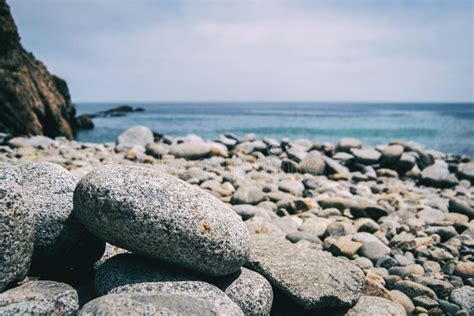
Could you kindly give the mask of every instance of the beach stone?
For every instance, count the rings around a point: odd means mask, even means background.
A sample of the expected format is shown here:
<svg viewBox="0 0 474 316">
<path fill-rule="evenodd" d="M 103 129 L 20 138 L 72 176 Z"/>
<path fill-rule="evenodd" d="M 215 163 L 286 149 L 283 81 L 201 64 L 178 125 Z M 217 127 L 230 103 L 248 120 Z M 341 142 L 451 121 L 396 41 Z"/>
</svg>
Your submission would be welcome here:
<svg viewBox="0 0 474 316">
<path fill-rule="evenodd" d="M 149 142 L 151 143 L 146 144 L 145 151 L 146 154 L 151 156 L 157 159 L 162 159 L 164 155 L 168 154 L 169 152 L 169 148 L 166 147 L 162 144 L 158 144 L 153 142 Z"/>
<path fill-rule="evenodd" d="M 31 268 L 33 274 L 45 275 L 50 277 L 68 274 L 72 271 L 85 270 L 91 269 L 92 265 L 101 257 L 105 248 L 105 243 L 90 233 L 72 213 L 73 209 L 73 193 L 77 181 L 71 173 L 59 165 L 47 162 L 35 162 L 21 165 L 18 167 L 23 176 L 22 185 L 27 193 L 25 201 L 27 209 L 33 214 L 35 221 L 34 249 Z"/>
<path fill-rule="evenodd" d="M 170 148 L 169 153 L 177 158 L 183 158 L 192 160 L 204 158 L 211 154 L 211 145 L 199 139 L 191 139 L 182 143 L 176 144 L 171 145 Z"/>
<path fill-rule="evenodd" d="M 415 167 L 416 163 L 416 157 L 409 153 L 403 153 L 397 163 L 397 167 L 402 171 L 405 172 L 411 170 Z"/>
<path fill-rule="evenodd" d="M 398 303 L 403 306 L 407 314 L 412 314 L 415 309 L 415 307 L 413 303 L 409 297 L 407 295 L 400 291 L 396 290 L 392 290 L 391 292 L 390 290 L 390 295 L 393 301 Z"/>
<path fill-rule="evenodd" d="M 474 314 L 474 287 L 468 286 L 463 286 L 452 291 L 450 295 L 450 301 L 454 303 L 463 309 L 467 310 L 470 316 Z"/>
<path fill-rule="evenodd" d="M 128 129 L 118 136 L 116 143 L 116 150 L 121 151 L 127 150 L 131 148 L 136 145 L 140 146 L 145 148 L 147 144 L 153 142 L 154 140 L 153 132 L 148 128 L 144 126 L 135 126 Z"/>
<path fill-rule="evenodd" d="M 396 144 L 388 146 L 382 151 L 382 159 L 384 162 L 393 163 L 398 161 L 401 157 L 404 151 L 404 150 L 403 146 Z"/>
<path fill-rule="evenodd" d="M 298 166 L 298 169 L 300 173 L 307 173 L 315 175 L 320 175 L 324 173 L 325 171 L 325 163 L 323 155 L 320 152 L 316 151 L 311 151 L 302 159 Z"/>
<path fill-rule="evenodd" d="M 98 295 L 104 295 L 114 293 L 120 293 L 134 284 L 137 291 L 140 287 L 146 288 L 145 283 L 173 281 L 187 281 L 198 280 L 191 272 L 181 269 L 177 269 L 163 263 L 133 254 L 118 254 L 102 263 L 97 270 L 95 277 L 95 288 Z"/>
<path fill-rule="evenodd" d="M 452 212 L 462 214 L 468 216 L 469 219 L 474 219 L 474 208 L 472 207 L 466 202 L 460 199 L 455 198 L 451 198 L 449 201 L 449 211 Z"/>
<path fill-rule="evenodd" d="M 273 299 L 273 292 L 271 284 L 261 275 L 251 270 L 244 268 L 240 271 L 216 281 L 216 285 L 231 299 L 241 308 L 245 315 L 270 315 Z"/>
<path fill-rule="evenodd" d="M 403 306 L 397 303 L 384 298 L 372 296 L 361 296 L 356 305 L 355 305 L 344 315 L 349 316 L 371 316 L 375 315 L 382 316 L 403 316 L 407 315 L 405 310 Z"/>
<path fill-rule="evenodd" d="M 254 217 L 257 211 L 257 207 L 249 204 L 236 204 L 238 205 L 233 205 L 232 208 L 237 214 L 241 216 L 241 217 L 244 221 Z"/>
<path fill-rule="evenodd" d="M 90 173 L 79 182 L 74 193 L 74 206 L 81 221 L 91 232 L 110 243 L 133 252 L 172 263 L 210 275 L 225 275 L 237 271 L 248 258 L 250 238 L 249 232 L 240 218 L 234 211 L 216 198 L 202 190 L 176 178 L 153 170 L 137 167 L 107 166 Z"/>
<path fill-rule="evenodd" d="M 258 187 L 249 185 L 251 186 L 242 186 L 237 189 L 234 193 L 231 200 L 232 204 L 248 204 L 255 205 L 265 200 L 265 195 L 262 190 Z"/>
<path fill-rule="evenodd" d="M 75 315 L 79 308 L 79 302 L 77 292 L 70 286 L 63 283 L 52 281 L 30 281 L 22 285 L 11 289 L 0 294 L 0 315 Z"/>
<path fill-rule="evenodd" d="M 293 160 L 289 159 L 283 159 L 281 163 L 281 169 L 286 173 L 296 173 L 298 170 L 298 163 Z"/>
<path fill-rule="evenodd" d="M 21 187 L 22 175 L 15 166 L 4 163 L 0 163 L 0 293 L 5 290 L 8 286 L 25 279 L 30 266 L 31 258 L 33 253 L 34 235 L 34 219 L 33 215 L 25 205 L 25 193 Z"/>
<path fill-rule="evenodd" d="M 334 306 L 349 306 L 354 304 L 361 295 L 365 281 L 363 272 L 356 266 L 342 259 L 334 257 L 326 252 L 309 248 L 301 248 L 285 240 L 266 237 L 253 238 L 250 258 L 246 265 L 251 269 L 263 275 L 277 288 L 294 301 L 305 308 L 310 309 Z"/>
<path fill-rule="evenodd" d="M 362 142 L 361 144 L 360 140 L 353 138 L 341 138 L 336 144 L 336 151 L 341 152 L 351 152 L 349 151 L 353 148 L 361 148 L 362 146 Z"/>
<path fill-rule="evenodd" d="M 440 160 L 436 160 L 435 163 L 429 166 L 422 170 L 421 177 L 421 183 L 427 186 L 430 186 L 438 188 L 449 188 L 453 187 L 457 185 L 458 181 L 454 175 L 450 173 L 446 162 Z"/>
<path fill-rule="evenodd" d="M 238 306 L 231 301 L 230 304 L 222 304 L 221 300 L 217 301 L 211 298 L 204 298 L 183 294 L 144 295 L 140 294 L 127 293 L 125 294 L 111 294 L 100 297 L 86 304 L 78 314 L 82 316 L 109 315 L 195 315 L 238 316 L 244 315 Z"/>
<path fill-rule="evenodd" d="M 326 156 L 323 157 L 324 160 L 326 169 L 328 173 L 333 174 L 338 174 L 350 176 L 350 170 L 346 167 L 342 165 L 338 162 Z"/>
<path fill-rule="evenodd" d="M 473 182 L 474 184 L 474 162 L 470 162 L 466 163 L 462 163 L 458 166 L 458 170 L 457 174 L 460 179 L 466 179 L 470 181 L 472 185 Z"/>
<path fill-rule="evenodd" d="M 362 164 L 370 165 L 375 164 L 380 160 L 381 154 L 380 152 L 372 148 L 353 148 L 352 147 L 351 152 L 354 156 L 356 161 Z"/>
<path fill-rule="evenodd" d="M 474 278 L 474 262 L 458 262 L 455 269 L 454 274 L 461 277 L 461 278 L 466 279 L 470 278 Z"/>
<path fill-rule="evenodd" d="M 437 298 L 437 297 L 433 290 L 426 286 L 419 284 L 415 282 L 406 280 L 401 280 L 403 281 L 398 281 L 395 285 L 395 289 L 400 291 L 402 292 L 412 299 L 415 297 L 425 295 L 431 298 Z"/>
<path fill-rule="evenodd" d="M 280 182 L 278 187 L 281 191 L 289 193 L 295 196 L 302 196 L 304 190 L 304 186 L 302 182 L 301 181 L 293 180 L 284 180 Z"/>
</svg>

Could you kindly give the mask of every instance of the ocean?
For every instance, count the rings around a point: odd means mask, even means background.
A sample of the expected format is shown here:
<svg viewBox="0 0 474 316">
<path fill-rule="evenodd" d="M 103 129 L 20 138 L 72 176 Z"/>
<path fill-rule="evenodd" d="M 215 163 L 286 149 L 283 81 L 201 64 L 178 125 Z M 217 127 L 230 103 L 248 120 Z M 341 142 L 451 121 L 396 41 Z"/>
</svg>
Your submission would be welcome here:
<svg viewBox="0 0 474 316">
<path fill-rule="evenodd" d="M 142 107 L 146 111 L 132 113 L 122 117 L 95 118 L 95 129 L 78 132 L 77 140 L 91 142 L 113 142 L 122 131 L 136 125 L 143 125 L 163 134 L 174 136 L 182 136 L 193 133 L 207 139 L 212 139 L 223 133 L 230 132 L 240 136 L 250 132 L 260 137 L 267 136 L 279 139 L 286 137 L 291 139 L 306 138 L 323 142 L 334 142 L 343 137 L 354 137 L 369 145 L 386 144 L 393 140 L 411 140 L 422 144 L 426 147 L 449 153 L 464 154 L 474 157 L 474 103 L 334 103 L 312 102 L 187 102 L 175 103 L 171 102 L 143 103 L 126 103 L 134 107 Z M 78 114 L 99 112 L 125 103 L 77 103 L 76 106 Z"/>
</svg>

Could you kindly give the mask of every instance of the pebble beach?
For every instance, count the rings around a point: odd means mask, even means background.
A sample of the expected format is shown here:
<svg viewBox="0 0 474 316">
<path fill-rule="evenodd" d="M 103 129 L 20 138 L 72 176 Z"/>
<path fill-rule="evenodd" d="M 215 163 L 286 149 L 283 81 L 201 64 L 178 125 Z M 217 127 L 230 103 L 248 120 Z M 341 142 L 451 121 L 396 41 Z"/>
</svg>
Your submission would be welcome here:
<svg viewBox="0 0 474 316">
<path fill-rule="evenodd" d="M 194 134 L 183 137 L 173 137 L 156 133 L 143 126 L 135 126 L 126 130 L 112 143 L 91 143 L 42 136 L 26 137 L 0 137 L 0 268 L 0 315 L 22 314 L 115 315 L 123 314 L 200 315 L 474 315 L 474 164 L 468 156 L 443 153 L 414 142 L 397 140 L 376 146 L 368 146 L 353 138 L 343 138 L 334 143 L 321 143 L 306 139 L 258 138 L 254 135 L 223 134 L 214 139 L 204 139 Z"/>
</svg>

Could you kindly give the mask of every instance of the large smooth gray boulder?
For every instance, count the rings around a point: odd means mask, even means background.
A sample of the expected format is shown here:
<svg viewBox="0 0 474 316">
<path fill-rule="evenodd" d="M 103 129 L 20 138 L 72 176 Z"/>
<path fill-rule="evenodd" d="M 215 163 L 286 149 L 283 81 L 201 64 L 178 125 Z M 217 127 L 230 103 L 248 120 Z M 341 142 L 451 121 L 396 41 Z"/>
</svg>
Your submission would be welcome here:
<svg viewBox="0 0 474 316">
<path fill-rule="evenodd" d="M 63 283 L 52 281 L 30 281 L 18 287 L 13 288 L 1 294 L 0 295 L 0 315 L 75 315 L 79 308 L 79 304 L 77 292 L 70 286 Z"/>
<path fill-rule="evenodd" d="M 32 213 L 25 207 L 24 198 L 25 193 L 21 187 L 22 176 L 18 169 L 11 165 L 0 162 L 0 292 L 4 291 L 9 285 L 15 282 L 22 281 L 26 276 L 29 269 L 33 251 L 34 229 L 34 221 Z"/>
<path fill-rule="evenodd" d="M 403 316 L 407 315 L 407 314 L 403 306 L 398 303 L 389 300 L 384 298 L 372 296 L 361 296 L 359 300 L 356 305 L 351 308 L 346 314 L 346 316 L 371 316 L 375 315 L 380 316 Z"/>
<path fill-rule="evenodd" d="M 79 270 L 90 269 L 95 261 L 103 254 L 105 243 L 94 236 L 72 215 L 73 207 L 73 196 L 76 180 L 70 172 L 57 164 L 45 162 L 22 164 L 18 169 L 22 174 L 22 186 L 27 193 L 25 197 L 25 204 L 29 211 L 34 216 L 35 224 L 34 250 L 31 268 L 33 274 L 44 274 L 57 276 L 61 273 L 68 273 Z"/>
<path fill-rule="evenodd" d="M 245 315 L 270 315 L 273 301 L 273 292 L 271 284 L 261 275 L 251 270 L 242 267 L 241 271 L 237 272 L 234 274 L 220 279 L 216 281 L 216 285 L 241 308 Z"/>
<path fill-rule="evenodd" d="M 84 306 L 79 315 L 83 316 L 90 315 L 163 315 L 196 315 L 239 316 L 243 314 L 236 304 L 230 305 L 222 305 L 213 301 L 213 300 L 181 294 L 148 295 L 138 294 L 111 294 L 97 298 Z"/>
<path fill-rule="evenodd" d="M 287 241 L 269 237 L 255 237 L 252 241 L 250 258 L 246 265 L 251 269 L 261 274 L 268 279 L 271 283 L 294 301 L 307 309 L 311 309 L 336 306 L 351 306 L 356 302 L 362 293 L 365 282 L 363 272 L 356 266 L 343 259 L 333 257 L 330 253 L 310 248 L 302 248 Z"/>
<path fill-rule="evenodd" d="M 117 166 L 108 166 L 92 172 L 82 179 L 77 186 L 74 195 L 74 205 L 76 214 L 87 228 L 96 235 L 112 244 L 139 254 L 158 259 L 211 275 L 225 275 L 237 271 L 247 260 L 249 253 L 250 235 L 242 220 L 234 211 L 216 198 L 202 190 L 172 176 L 145 168 Z"/>
<path fill-rule="evenodd" d="M 140 146 L 144 148 L 149 143 L 154 141 L 153 132 L 148 128 L 144 126 L 135 126 L 128 129 L 118 136 L 116 143 L 116 149 L 120 151 L 129 149 L 135 146 Z"/>
</svg>

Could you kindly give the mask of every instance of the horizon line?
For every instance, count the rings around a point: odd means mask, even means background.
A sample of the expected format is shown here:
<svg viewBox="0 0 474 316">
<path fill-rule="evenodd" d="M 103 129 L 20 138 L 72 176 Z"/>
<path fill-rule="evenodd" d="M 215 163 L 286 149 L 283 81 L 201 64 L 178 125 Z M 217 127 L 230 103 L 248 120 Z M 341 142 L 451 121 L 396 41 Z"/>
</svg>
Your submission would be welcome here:
<svg viewBox="0 0 474 316">
<path fill-rule="evenodd" d="M 459 105 L 463 104 L 468 105 L 474 105 L 474 101 L 385 101 L 381 100 L 361 101 L 352 101 L 348 100 L 344 101 L 335 101 L 313 100 L 116 100 L 104 101 L 82 100 L 77 101 L 71 101 L 72 105 L 79 104 L 93 104 L 121 103 L 125 104 L 130 103 L 132 104 L 137 103 L 169 103 L 173 104 L 192 103 L 228 104 L 243 103 L 292 103 L 290 102 L 299 103 L 315 103 L 338 104 L 348 103 L 357 104 L 455 104 Z"/>
</svg>

